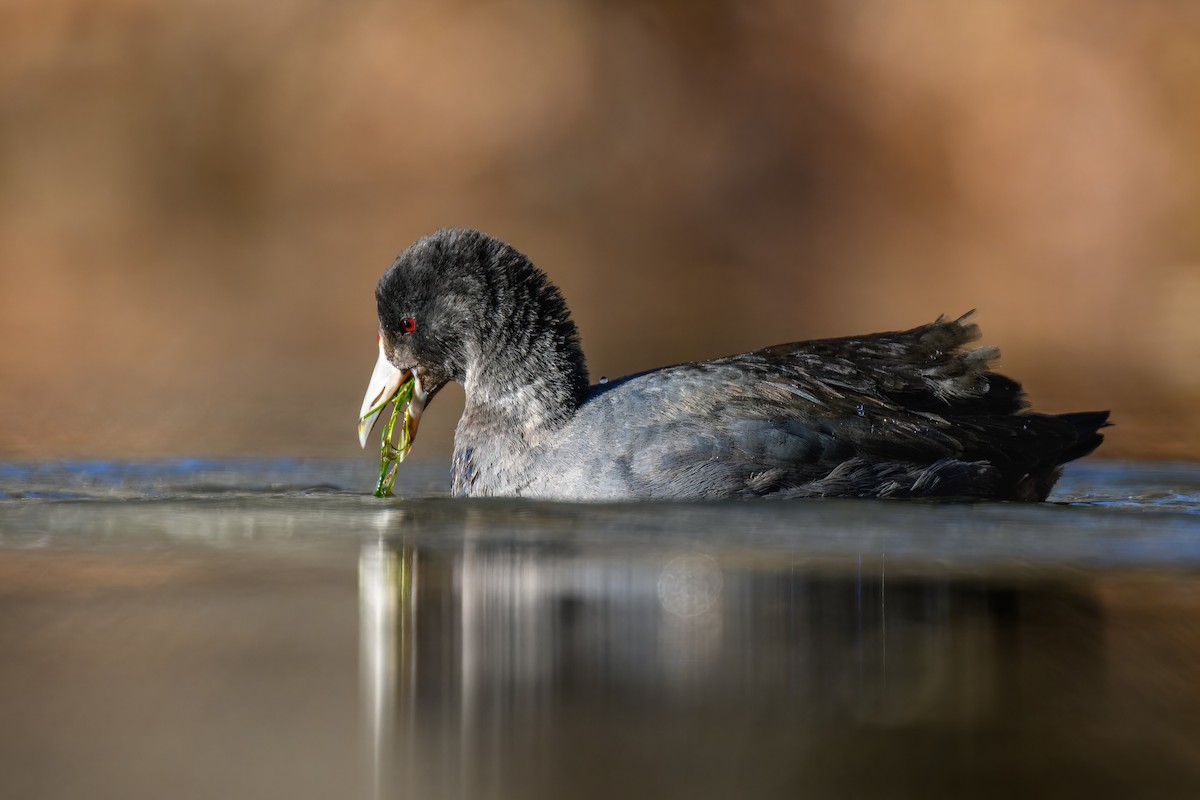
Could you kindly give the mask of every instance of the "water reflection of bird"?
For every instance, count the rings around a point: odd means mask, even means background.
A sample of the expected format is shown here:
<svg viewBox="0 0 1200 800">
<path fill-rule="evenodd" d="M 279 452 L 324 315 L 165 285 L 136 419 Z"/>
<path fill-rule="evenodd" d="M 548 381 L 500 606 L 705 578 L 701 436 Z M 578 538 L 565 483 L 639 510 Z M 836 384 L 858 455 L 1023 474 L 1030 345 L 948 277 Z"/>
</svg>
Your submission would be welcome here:
<svg viewBox="0 0 1200 800">
<path fill-rule="evenodd" d="M 1028 412 L 1020 384 L 988 370 L 995 348 L 965 348 L 979 333 L 965 318 L 938 321 L 907 331 L 778 345 L 743 355 L 666 367 L 590 387 L 577 332 L 560 292 L 525 256 L 501 241 L 474 230 L 446 229 L 425 237 L 402 252 L 377 285 L 381 353 L 364 404 L 364 414 L 404 381 L 414 379 L 413 431 L 426 402 L 449 380 L 464 384 L 467 404 L 455 434 L 454 491 L 463 495 L 516 495 L 563 499 L 787 497 L 972 497 L 1042 501 L 1057 480 L 1061 464 L 1092 452 L 1101 442 L 1108 411 L 1050 415 Z M 359 433 L 363 442 L 379 411 L 363 417 Z"/>
</svg>

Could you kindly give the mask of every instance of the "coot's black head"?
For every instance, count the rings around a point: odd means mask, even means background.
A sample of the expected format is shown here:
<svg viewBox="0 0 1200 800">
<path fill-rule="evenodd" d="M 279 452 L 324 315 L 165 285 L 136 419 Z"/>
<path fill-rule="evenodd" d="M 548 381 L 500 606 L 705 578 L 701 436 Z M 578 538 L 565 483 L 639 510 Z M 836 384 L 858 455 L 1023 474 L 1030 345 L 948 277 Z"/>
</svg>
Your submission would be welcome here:
<svg viewBox="0 0 1200 800">
<path fill-rule="evenodd" d="M 486 393 L 519 386 L 539 376 L 554 375 L 550 383 L 564 383 L 562 394 L 571 399 L 583 397 L 588 382 L 576 331 L 560 293 L 524 255 L 502 241 L 473 229 L 447 228 L 423 237 L 400 254 L 381 278 L 376 289 L 380 342 L 380 358 L 363 406 L 364 413 L 378 403 L 377 390 L 393 389 L 410 374 L 417 379 L 413 405 L 422 404 L 451 379 Z"/>
<path fill-rule="evenodd" d="M 529 261 L 505 244 L 478 231 L 466 229 L 444 229 L 419 240 L 400 254 L 377 284 L 376 295 L 381 341 L 389 362 L 401 369 L 412 369 L 422 378 L 427 390 L 434 391 L 449 380 L 463 381 L 467 367 L 479 357 L 487 339 L 486 323 L 495 303 L 491 287 L 497 282 L 492 275 L 506 255 Z"/>
</svg>

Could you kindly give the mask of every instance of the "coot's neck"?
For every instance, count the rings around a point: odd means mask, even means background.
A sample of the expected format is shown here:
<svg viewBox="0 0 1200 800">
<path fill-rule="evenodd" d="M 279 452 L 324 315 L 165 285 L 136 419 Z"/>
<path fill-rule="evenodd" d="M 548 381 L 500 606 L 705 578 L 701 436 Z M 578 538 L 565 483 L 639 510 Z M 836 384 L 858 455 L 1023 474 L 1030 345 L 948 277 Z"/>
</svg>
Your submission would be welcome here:
<svg viewBox="0 0 1200 800">
<path fill-rule="evenodd" d="M 505 441 L 505 446 L 536 446 L 564 426 L 588 395 L 588 375 L 576 327 L 559 292 L 523 255 L 505 263 L 502 259 L 496 272 L 489 276 L 489 305 L 485 328 L 479 332 L 479 348 L 464 370 L 463 381 L 466 393 L 466 408 L 459 429 L 460 435 L 474 434 L 472 438 L 495 437 Z"/>
</svg>

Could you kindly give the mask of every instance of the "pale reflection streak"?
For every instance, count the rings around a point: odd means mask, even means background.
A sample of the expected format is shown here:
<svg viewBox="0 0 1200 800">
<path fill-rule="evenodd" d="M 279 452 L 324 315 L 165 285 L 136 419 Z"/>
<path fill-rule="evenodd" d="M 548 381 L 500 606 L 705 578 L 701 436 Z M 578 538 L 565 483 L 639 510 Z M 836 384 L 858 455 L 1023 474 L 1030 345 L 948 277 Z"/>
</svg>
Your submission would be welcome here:
<svg viewBox="0 0 1200 800">
<path fill-rule="evenodd" d="M 396 738 L 398 715 L 403 716 L 401 705 L 411 706 L 414 701 L 416 661 L 414 630 L 416 609 L 415 578 L 415 559 L 411 547 L 397 547 L 387 542 L 383 533 L 392 525 L 394 513 L 383 510 L 376 521 L 381 535 L 374 541 L 364 541 L 360 552 L 359 571 L 361 680 L 370 776 L 370 796 L 377 799 L 390 796 L 398 788 L 393 769 L 396 765 Z"/>
<path fill-rule="evenodd" d="M 659 659 L 674 691 L 688 691 L 703 684 L 705 674 L 718 659 L 720 654 L 724 615 L 721 600 L 724 587 L 724 575 L 716 560 L 708 554 L 688 553 L 671 559 L 661 569 L 656 584 L 660 608 Z"/>
</svg>

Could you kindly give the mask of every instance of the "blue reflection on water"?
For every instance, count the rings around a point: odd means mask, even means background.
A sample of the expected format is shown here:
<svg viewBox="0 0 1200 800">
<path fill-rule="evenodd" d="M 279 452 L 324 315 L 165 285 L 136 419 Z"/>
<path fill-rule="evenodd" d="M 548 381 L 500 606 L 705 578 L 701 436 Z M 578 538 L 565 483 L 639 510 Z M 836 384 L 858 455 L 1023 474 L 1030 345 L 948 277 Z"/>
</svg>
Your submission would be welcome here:
<svg viewBox="0 0 1200 800">
<path fill-rule="evenodd" d="M 182 493 L 298 491 L 319 486 L 340 491 L 369 493 L 378 469 L 373 459 L 347 460 L 276 458 L 208 459 L 202 457 L 153 460 L 78 460 L 35 462 L 0 462 L 0 492 L 7 497 L 53 497 L 55 492 L 66 492 L 71 499 L 81 490 L 119 489 L 131 495 L 151 497 Z M 1200 464 L 1182 462 L 1146 463 L 1093 460 L 1070 465 L 1051 496 L 1050 502 L 1139 510 L 1167 510 L 1200 514 Z M 399 485 L 407 497 L 445 496 L 449 490 L 449 465 L 438 463 L 406 463 L 399 473 Z"/>
<path fill-rule="evenodd" d="M 330 541 L 330 529 L 356 536 L 375 532 L 374 516 L 381 510 L 394 511 L 433 536 L 459 536 L 466 517 L 482 522 L 491 536 L 631 544 L 697 540 L 712 548 L 787 555 L 801 545 L 809 557 L 888 553 L 889 558 L 950 563 L 1022 563 L 1093 565 L 1200 565 L 1200 466 L 1192 464 L 1139 464 L 1096 461 L 1071 466 L 1048 504 L 817 500 L 774 502 L 575 504 L 502 499 L 468 500 L 450 498 L 447 464 L 407 463 L 400 471 L 396 498 L 381 500 L 369 496 L 377 474 L 375 460 L 341 461 L 295 459 L 180 459 L 159 461 L 90 461 L 0 465 L 0 543 L 15 543 L 24 532 L 60 530 L 83 536 L 99 520 L 130 538 L 180 537 L 199 542 L 216 530 L 223 539 L 240 530 L 260 541 L 308 539 L 315 547 Z"/>
</svg>

